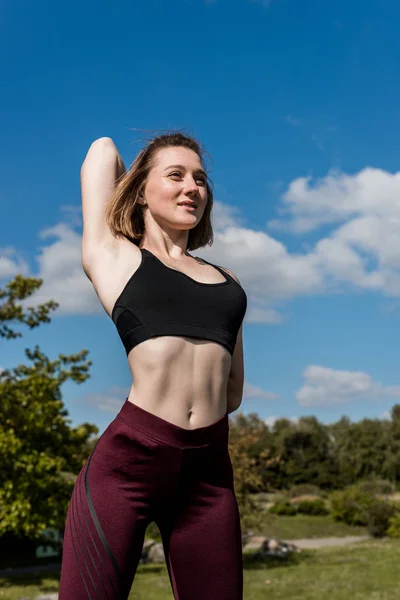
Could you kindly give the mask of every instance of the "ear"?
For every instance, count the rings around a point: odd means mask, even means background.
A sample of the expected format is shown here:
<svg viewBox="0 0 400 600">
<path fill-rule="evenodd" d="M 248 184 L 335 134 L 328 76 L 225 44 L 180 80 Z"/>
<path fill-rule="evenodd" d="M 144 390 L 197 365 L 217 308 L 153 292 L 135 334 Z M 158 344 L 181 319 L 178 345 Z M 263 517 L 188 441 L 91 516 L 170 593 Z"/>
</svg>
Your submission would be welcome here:
<svg viewBox="0 0 400 600">
<path fill-rule="evenodd" d="M 137 198 L 137 202 L 142 205 L 146 205 L 147 203 L 145 202 L 143 189 L 141 189 L 138 193 Z"/>
</svg>

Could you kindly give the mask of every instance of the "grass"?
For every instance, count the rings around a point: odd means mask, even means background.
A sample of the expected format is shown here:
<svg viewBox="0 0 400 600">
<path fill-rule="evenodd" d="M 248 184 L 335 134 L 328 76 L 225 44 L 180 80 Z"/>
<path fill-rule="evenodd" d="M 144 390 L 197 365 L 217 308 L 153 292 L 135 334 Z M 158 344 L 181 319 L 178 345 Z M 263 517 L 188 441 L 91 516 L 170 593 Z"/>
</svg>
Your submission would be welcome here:
<svg viewBox="0 0 400 600">
<path fill-rule="evenodd" d="M 397 600 L 400 596 L 400 579 L 398 575 L 398 562 L 400 558 L 400 541 L 386 540 L 369 542 L 349 547 L 323 549 L 298 555 L 298 562 L 284 567 L 272 567 L 268 569 L 249 569 L 245 571 L 245 600 L 260 600 L 266 597 L 270 600 L 320 600 L 325 597 L 331 600 Z"/>
<path fill-rule="evenodd" d="M 398 566 L 400 559 L 400 540 L 381 540 L 365 542 L 348 547 L 323 549 L 301 553 L 293 556 L 289 562 L 265 561 L 255 561 L 251 555 L 245 556 L 245 587 L 244 596 L 245 600 L 291 600 L 320 600 L 325 597 L 332 600 L 397 600 L 400 596 L 400 578 L 398 574 Z M 129 600 L 172 600 L 172 594 L 165 565 L 146 565 L 139 568 Z M 57 591 L 58 574 L 51 575 L 0 580 L 0 600 L 17 600 L 22 597 L 33 599 L 37 594 Z"/>
<path fill-rule="evenodd" d="M 343 523 L 334 521 L 332 517 L 328 516 L 309 516 L 300 514 L 293 516 L 282 516 L 276 517 L 267 513 L 265 523 L 262 527 L 257 529 L 257 535 L 269 537 L 276 537 L 284 540 L 290 539 L 292 540 L 306 538 L 339 537 L 358 535 L 367 535 L 366 528 L 349 526 Z"/>
</svg>

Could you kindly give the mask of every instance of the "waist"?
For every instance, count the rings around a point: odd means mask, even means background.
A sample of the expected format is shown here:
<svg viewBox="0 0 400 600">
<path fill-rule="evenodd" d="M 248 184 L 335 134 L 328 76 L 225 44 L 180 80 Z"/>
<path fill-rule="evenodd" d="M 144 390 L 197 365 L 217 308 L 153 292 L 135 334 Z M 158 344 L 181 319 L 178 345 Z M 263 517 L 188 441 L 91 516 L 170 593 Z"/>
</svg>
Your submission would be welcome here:
<svg viewBox="0 0 400 600">
<path fill-rule="evenodd" d="M 145 388 L 141 387 L 134 383 L 130 390 L 127 400 L 131 403 L 158 416 L 163 419 L 185 429 L 190 430 L 200 427 L 208 426 L 224 416 L 227 412 L 227 398 L 226 393 L 216 394 L 182 393 L 177 382 L 176 390 L 172 393 L 166 393 L 166 391 L 150 385 Z"/>
<path fill-rule="evenodd" d="M 147 434 L 160 441 L 174 446 L 195 447 L 212 444 L 216 443 L 226 445 L 229 437 L 229 421 L 227 412 L 217 419 L 205 426 L 188 429 L 180 426 L 132 402 L 127 397 L 118 415 L 125 422 L 134 428 Z"/>
</svg>

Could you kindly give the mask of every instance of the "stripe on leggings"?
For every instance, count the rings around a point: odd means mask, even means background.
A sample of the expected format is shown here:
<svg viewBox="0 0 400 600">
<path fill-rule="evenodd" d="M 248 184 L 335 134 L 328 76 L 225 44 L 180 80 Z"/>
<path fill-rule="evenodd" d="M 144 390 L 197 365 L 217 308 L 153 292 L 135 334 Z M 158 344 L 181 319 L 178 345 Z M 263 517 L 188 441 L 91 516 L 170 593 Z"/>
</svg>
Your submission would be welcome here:
<svg viewBox="0 0 400 600">
<path fill-rule="evenodd" d="M 97 578 L 103 589 L 105 596 L 100 596 L 100 600 L 110 600 L 108 592 L 104 584 L 102 576 L 96 564 L 89 546 L 82 521 L 81 515 L 86 525 L 86 528 L 93 546 L 101 562 L 103 568 L 108 576 L 104 562 L 100 554 L 91 532 L 89 524 L 84 511 L 81 492 L 82 485 L 80 478 L 78 484 L 76 491 L 76 500 L 77 508 L 76 512 L 77 518 L 77 523 L 79 527 L 80 535 L 79 537 L 83 539 L 86 549 L 97 575 Z M 96 595 L 98 598 L 97 585 L 95 585 Z M 115 592 L 113 588 L 113 594 L 115 598 Z"/>
<path fill-rule="evenodd" d="M 85 474 L 85 487 L 86 497 L 91 515 L 97 531 L 101 541 L 110 559 L 119 580 L 121 575 L 118 563 L 108 543 L 105 535 L 102 529 L 94 507 L 92 499 L 90 493 L 90 488 L 88 480 L 88 473 L 90 466 L 91 461 L 95 448 L 89 458 Z"/>
<path fill-rule="evenodd" d="M 93 600 L 89 591 L 81 568 L 80 561 L 78 558 L 77 551 L 75 546 L 74 535 L 73 527 L 73 523 L 75 527 L 75 522 L 73 514 L 73 508 L 72 508 L 74 501 L 74 494 L 71 499 L 70 506 L 70 516 L 69 523 L 71 540 L 74 553 L 76 562 L 81 576 L 82 581 L 89 599 L 89 600 Z M 80 550 L 82 560 L 85 562 L 81 552 Z"/>
</svg>

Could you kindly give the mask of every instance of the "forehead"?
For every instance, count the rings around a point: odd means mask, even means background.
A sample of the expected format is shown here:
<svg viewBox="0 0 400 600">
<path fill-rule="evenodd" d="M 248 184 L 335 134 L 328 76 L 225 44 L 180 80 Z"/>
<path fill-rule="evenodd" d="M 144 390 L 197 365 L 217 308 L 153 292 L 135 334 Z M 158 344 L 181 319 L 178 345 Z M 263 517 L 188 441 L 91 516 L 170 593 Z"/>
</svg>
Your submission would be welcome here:
<svg viewBox="0 0 400 600">
<path fill-rule="evenodd" d="M 181 164 L 189 169 L 202 169 L 202 164 L 200 158 L 196 152 L 184 147 L 168 147 L 160 150 L 155 157 L 154 168 L 163 170 L 164 169 L 171 165 Z"/>
</svg>

